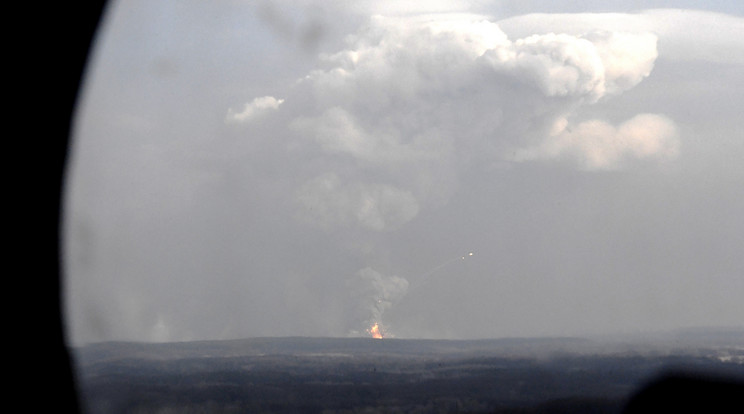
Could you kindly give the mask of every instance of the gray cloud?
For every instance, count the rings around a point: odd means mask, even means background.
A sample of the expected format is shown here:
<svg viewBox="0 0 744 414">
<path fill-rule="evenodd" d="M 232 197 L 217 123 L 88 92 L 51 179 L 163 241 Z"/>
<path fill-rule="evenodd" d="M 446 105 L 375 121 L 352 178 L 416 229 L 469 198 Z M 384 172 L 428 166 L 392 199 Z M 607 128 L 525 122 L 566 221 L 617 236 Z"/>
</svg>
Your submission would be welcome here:
<svg viewBox="0 0 744 414">
<path fill-rule="evenodd" d="M 343 224 L 354 223 L 366 229 L 379 231 L 395 229 L 414 218 L 418 212 L 419 208 L 418 203 L 411 193 L 388 185 L 380 184 L 371 184 L 355 182 L 350 184 L 344 184 L 338 176 L 332 173 L 327 173 L 304 184 L 298 191 L 297 198 L 304 208 L 300 213 L 303 219 L 312 225 L 327 227 L 336 224 Z"/>
</svg>

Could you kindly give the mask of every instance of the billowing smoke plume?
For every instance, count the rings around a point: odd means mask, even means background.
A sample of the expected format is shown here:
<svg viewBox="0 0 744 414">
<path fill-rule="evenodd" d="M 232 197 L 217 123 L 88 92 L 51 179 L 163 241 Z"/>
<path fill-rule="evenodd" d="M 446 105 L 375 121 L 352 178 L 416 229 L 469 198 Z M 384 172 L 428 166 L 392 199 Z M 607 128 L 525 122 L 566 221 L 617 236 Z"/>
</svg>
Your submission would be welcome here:
<svg viewBox="0 0 744 414">
<path fill-rule="evenodd" d="M 652 114 L 640 114 L 616 127 L 605 122 L 597 120 L 582 122 L 572 129 L 568 128 L 566 119 L 559 119 L 550 135 L 538 146 L 519 151 L 514 158 L 518 160 L 558 159 L 568 159 L 585 169 L 591 170 L 600 169 L 612 169 L 622 167 L 624 160 L 652 158 L 663 160 L 675 158 L 679 153 L 676 128 L 672 121 L 665 117 Z"/>
<path fill-rule="evenodd" d="M 231 122 L 251 124 L 275 116 L 282 121 L 271 123 L 290 151 L 299 149 L 315 155 L 312 162 L 305 161 L 294 194 L 299 221 L 331 232 L 337 227 L 377 232 L 398 230 L 416 217 L 422 209 L 447 203 L 465 174 L 490 172 L 495 167 L 521 162 L 557 161 L 582 170 L 620 169 L 627 163 L 674 159 L 678 151 L 676 127 L 670 119 L 658 114 L 640 114 L 616 126 L 602 119 L 582 119 L 580 109 L 632 89 L 651 73 L 657 56 L 657 37 L 650 33 L 588 31 L 582 34 L 543 33 L 510 40 L 498 25 L 479 16 L 446 14 L 437 16 L 372 17 L 367 25 L 347 40 L 344 50 L 319 56 L 319 67 L 297 82 L 291 90 L 282 93 L 286 100 L 264 97 L 247 104 L 242 112 L 227 114 Z M 349 330 L 359 334 L 379 323 L 385 329 L 383 314 L 407 293 L 408 281 L 364 267 L 350 283 L 352 315 Z"/>
<path fill-rule="evenodd" d="M 615 127 L 604 120 L 577 120 L 581 108 L 633 88 L 651 73 L 657 56 L 657 37 L 651 33 L 589 32 L 582 34 L 540 34 L 512 40 L 496 24 L 478 16 L 447 14 L 435 17 L 372 17 L 368 25 L 349 38 L 345 50 L 320 56 L 320 67 L 301 79 L 284 101 L 262 98 L 246 106 L 244 112 L 230 114 L 232 121 L 253 119 L 253 113 L 272 111 L 283 118 L 289 145 L 317 151 L 320 161 L 304 170 L 307 181 L 298 185 L 296 196 L 300 219 L 326 228 L 338 225 L 376 231 L 394 230 L 415 218 L 423 206 L 447 202 L 466 169 L 487 171 L 496 165 L 557 159 L 584 170 L 621 168 L 626 161 L 673 159 L 677 153 L 676 125 L 669 119 L 657 114 L 641 114 Z"/>
<path fill-rule="evenodd" d="M 394 229 L 416 216 L 418 209 L 417 199 L 408 191 L 384 184 L 355 182 L 351 183 L 344 183 L 339 176 L 333 173 L 326 173 L 311 180 L 301 187 L 297 194 L 298 200 L 305 208 L 302 215 L 309 223 L 323 227 L 330 226 L 335 223 L 356 223 L 367 230 L 379 230 Z"/>
<path fill-rule="evenodd" d="M 405 278 L 384 275 L 371 268 L 367 267 L 359 270 L 347 284 L 352 293 L 350 296 L 353 315 L 352 322 L 354 326 L 350 327 L 350 334 L 355 335 L 364 334 L 364 330 L 378 324 L 382 326 L 383 332 L 390 333 L 384 323 L 383 318 L 384 313 L 405 296 L 408 289 L 409 283 Z"/>
</svg>

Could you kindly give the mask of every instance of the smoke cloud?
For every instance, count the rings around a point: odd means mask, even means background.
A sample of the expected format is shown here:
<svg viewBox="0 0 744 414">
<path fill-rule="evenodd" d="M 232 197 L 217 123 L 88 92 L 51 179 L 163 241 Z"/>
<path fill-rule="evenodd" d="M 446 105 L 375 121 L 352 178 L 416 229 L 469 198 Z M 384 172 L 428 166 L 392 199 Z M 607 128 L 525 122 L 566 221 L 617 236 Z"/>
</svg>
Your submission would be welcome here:
<svg viewBox="0 0 744 414">
<path fill-rule="evenodd" d="M 521 160 L 555 159 L 559 158 L 568 159 L 587 170 L 620 168 L 625 160 L 651 158 L 662 160 L 675 158 L 679 152 L 676 127 L 672 121 L 665 117 L 653 114 L 640 114 L 616 127 L 606 122 L 597 120 L 581 122 L 572 129 L 567 128 L 567 122 L 564 118 L 557 120 L 554 131 L 537 148 L 521 150 L 514 158 Z"/>
<path fill-rule="evenodd" d="M 335 223 L 350 224 L 356 224 L 366 229 L 379 231 L 395 229 L 415 217 L 419 208 L 416 200 L 411 193 L 385 184 L 371 184 L 356 182 L 346 185 L 335 173 L 327 173 L 308 182 L 299 189 L 297 197 L 304 208 L 300 213 L 305 221 L 309 224 L 327 228 Z"/>
<path fill-rule="evenodd" d="M 245 104 L 243 109 L 239 113 L 229 108 L 226 118 L 226 122 L 233 123 L 244 123 L 249 122 L 254 119 L 274 110 L 277 110 L 284 101 L 283 99 L 277 99 L 271 96 L 265 96 L 263 97 L 256 98 L 251 102 Z"/>
<path fill-rule="evenodd" d="M 348 38 L 345 50 L 320 56 L 320 67 L 301 79 L 280 109 L 282 101 L 269 97 L 256 99 L 239 114 L 228 113 L 228 119 L 249 119 L 260 110 L 279 110 L 289 126 L 286 132 L 295 147 L 315 148 L 326 162 L 313 168 L 313 177 L 300 186 L 296 194 L 301 218 L 325 228 L 353 225 L 376 231 L 394 230 L 417 216 L 422 206 L 445 202 L 456 189 L 461 176 L 468 170 L 487 170 L 496 163 L 562 160 L 580 169 L 619 169 L 626 160 L 669 160 L 678 155 L 674 121 L 658 114 L 641 114 L 616 127 L 602 119 L 577 121 L 582 108 L 633 88 L 651 73 L 658 54 L 654 34 L 592 31 L 584 34 L 537 34 L 511 41 L 497 24 L 475 15 L 447 14 L 434 16 L 372 17 L 366 26 Z M 366 178 L 357 177 L 360 169 Z"/>
<path fill-rule="evenodd" d="M 368 328 L 377 323 L 382 324 L 385 333 L 389 335 L 389 330 L 383 322 L 383 314 L 405 296 L 410 283 L 404 278 L 384 275 L 373 269 L 368 267 L 359 270 L 347 284 L 351 292 L 350 298 L 352 299 L 351 306 L 354 310 L 353 325 L 350 330 L 350 334 L 356 335 L 361 332 L 357 329 L 361 326 Z"/>
</svg>

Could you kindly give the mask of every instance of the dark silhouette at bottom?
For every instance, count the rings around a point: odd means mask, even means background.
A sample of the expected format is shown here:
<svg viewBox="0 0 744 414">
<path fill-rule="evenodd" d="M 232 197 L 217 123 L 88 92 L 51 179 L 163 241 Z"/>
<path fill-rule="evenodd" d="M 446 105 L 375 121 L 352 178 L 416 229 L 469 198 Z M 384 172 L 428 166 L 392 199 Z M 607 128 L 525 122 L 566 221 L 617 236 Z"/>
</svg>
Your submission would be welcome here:
<svg viewBox="0 0 744 414">
<path fill-rule="evenodd" d="M 744 413 L 744 381 L 735 380 L 727 378 L 701 375 L 694 375 L 687 373 L 669 373 L 658 378 L 644 387 L 631 398 L 624 410 L 624 414 L 672 412 L 727 413 Z"/>
</svg>

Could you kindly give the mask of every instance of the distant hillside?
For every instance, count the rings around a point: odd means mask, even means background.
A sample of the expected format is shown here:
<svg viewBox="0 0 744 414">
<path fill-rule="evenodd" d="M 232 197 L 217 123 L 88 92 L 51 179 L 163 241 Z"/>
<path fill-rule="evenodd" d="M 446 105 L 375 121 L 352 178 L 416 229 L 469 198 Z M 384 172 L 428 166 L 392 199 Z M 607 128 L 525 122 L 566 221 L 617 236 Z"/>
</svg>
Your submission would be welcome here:
<svg viewBox="0 0 744 414">
<path fill-rule="evenodd" d="M 591 340 L 578 338 L 506 339 L 460 341 L 353 338 L 256 338 L 239 340 L 152 344 L 117 342 L 94 344 L 75 349 L 81 395 L 90 414 L 123 413 L 202 412 L 301 413 L 346 414 L 358 412 L 439 413 L 455 412 L 490 413 L 570 412 L 619 413 L 633 393 L 644 384 L 663 373 L 676 372 L 719 376 L 744 382 L 744 342 L 738 337 L 709 346 L 700 346 L 707 341 L 694 333 L 688 333 L 681 340 L 679 336 L 630 341 Z"/>
<path fill-rule="evenodd" d="M 575 337 L 511 338 L 468 340 L 341 338 L 315 337 L 277 337 L 255 338 L 215 341 L 203 341 L 164 343 L 110 342 L 92 344 L 72 349 L 82 364 L 108 358 L 144 358 L 163 359 L 219 356 L 284 355 L 294 355 L 320 353 L 336 353 L 354 355 L 376 355 L 411 357 L 419 355 L 462 356 L 469 354 L 510 356 L 517 357 L 545 357 L 563 354 L 618 354 L 625 353 L 658 354 L 673 353 L 689 355 L 699 353 L 704 349 L 729 349 L 735 351 L 744 347 L 744 329 L 732 329 L 697 328 L 652 335 L 641 335 L 615 336 L 591 339 Z"/>
<path fill-rule="evenodd" d="M 109 342 L 88 345 L 76 349 L 75 353 L 83 364 L 89 362 L 114 358 L 140 358 L 159 359 L 272 355 L 344 354 L 353 355 L 378 355 L 408 357 L 433 354 L 440 355 L 492 354 L 522 356 L 534 356 L 559 352 L 576 352 L 593 349 L 599 350 L 601 345 L 590 340 L 579 338 L 565 338 L 462 340 L 397 339 L 300 337 L 280 337 L 278 338 L 256 338 L 220 341 L 204 341 L 165 343 Z"/>
</svg>

